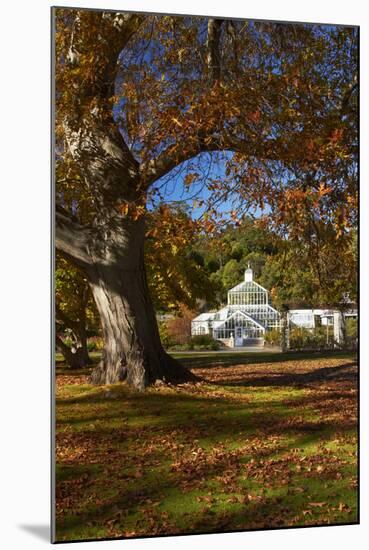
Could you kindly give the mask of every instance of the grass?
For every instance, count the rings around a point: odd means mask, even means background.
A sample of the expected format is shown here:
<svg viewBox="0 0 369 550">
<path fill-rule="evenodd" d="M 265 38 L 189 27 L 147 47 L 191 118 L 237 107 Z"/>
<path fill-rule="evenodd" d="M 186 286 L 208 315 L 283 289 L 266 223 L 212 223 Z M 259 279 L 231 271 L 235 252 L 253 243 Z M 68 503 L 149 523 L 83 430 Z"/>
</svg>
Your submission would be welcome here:
<svg viewBox="0 0 369 550">
<path fill-rule="evenodd" d="M 200 383 L 177 386 L 157 386 L 141 394 L 134 393 L 124 384 L 104 387 L 87 384 L 87 371 L 73 373 L 61 366 L 57 366 L 57 464 L 56 537 L 57 541 L 237 530 L 275 527 L 357 523 L 357 492 L 356 363 L 353 354 L 229 354 L 183 356 L 182 361 L 203 379 Z"/>
</svg>

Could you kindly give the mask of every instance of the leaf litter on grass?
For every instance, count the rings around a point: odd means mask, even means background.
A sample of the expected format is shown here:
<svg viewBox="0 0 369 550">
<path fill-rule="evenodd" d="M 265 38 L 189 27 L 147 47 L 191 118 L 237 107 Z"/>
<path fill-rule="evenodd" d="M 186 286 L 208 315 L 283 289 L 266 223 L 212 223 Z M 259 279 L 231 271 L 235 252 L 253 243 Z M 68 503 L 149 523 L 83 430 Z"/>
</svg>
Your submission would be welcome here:
<svg viewBox="0 0 369 550">
<path fill-rule="evenodd" d="M 177 386 L 157 386 L 142 394 L 131 392 L 124 383 L 107 388 L 88 386 L 86 377 L 57 375 L 57 432 L 56 436 L 57 478 L 57 540 L 180 533 L 303 525 L 313 525 L 356 522 L 357 516 L 357 479 L 356 420 L 357 406 L 356 365 L 353 358 L 331 357 L 230 365 L 202 368 L 200 363 L 193 371 L 202 377 L 202 382 Z"/>
</svg>

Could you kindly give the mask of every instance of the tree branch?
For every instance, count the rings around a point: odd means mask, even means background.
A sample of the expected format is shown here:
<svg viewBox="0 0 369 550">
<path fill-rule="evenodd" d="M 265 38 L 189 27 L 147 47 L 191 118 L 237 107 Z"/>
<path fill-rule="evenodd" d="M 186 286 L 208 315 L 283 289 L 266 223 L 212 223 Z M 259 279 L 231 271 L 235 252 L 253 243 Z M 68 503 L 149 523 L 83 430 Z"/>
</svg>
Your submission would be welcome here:
<svg viewBox="0 0 369 550">
<path fill-rule="evenodd" d="M 73 220 L 65 211 L 60 208 L 57 208 L 55 218 L 55 244 L 57 249 L 65 256 L 80 267 L 85 268 L 91 264 L 91 259 L 88 253 L 88 242 L 90 234 L 89 229 Z"/>
<path fill-rule="evenodd" d="M 208 24 L 207 49 L 206 60 L 208 72 L 208 76 L 210 84 L 212 84 L 220 79 L 221 69 L 221 64 L 220 45 L 221 27 L 224 20 L 218 19 L 209 19 Z"/>
<path fill-rule="evenodd" d="M 116 200 L 114 196 L 119 186 L 115 185 L 119 179 L 121 188 L 126 181 L 129 191 L 132 187 L 131 181 L 137 174 L 138 164 L 126 143 L 113 117 L 112 106 L 116 76 L 119 65 L 119 55 L 145 19 L 146 15 L 109 12 L 97 12 L 92 15 L 83 10 L 77 10 L 71 31 L 69 48 L 57 62 L 64 69 L 56 71 L 63 80 L 58 84 L 61 89 L 71 88 L 79 91 L 72 96 L 67 108 L 60 111 L 59 123 L 64 135 L 67 148 L 75 161 L 83 167 L 85 178 L 94 193 L 101 189 L 104 200 Z M 94 78 L 86 78 L 87 71 L 93 72 Z M 94 50 L 94 57 L 87 56 L 86 51 Z M 100 57 L 106 59 L 105 63 L 95 63 Z M 97 27 L 100 33 L 97 39 L 95 30 Z M 82 70 L 76 70 L 80 64 Z M 91 16 L 94 20 L 92 26 Z"/>
<path fill-rule="evenodd" d="M 78 96 L 99 97 L 106 100 L 114 94 L 114 83 L 118 66 L 117 62 L 120 53 L 125 47 L 132 36 L 138 29 L 144 20 L 146 16 L 142 14 L 127 13 L 119 12 L 101 12 L 94 15 L 100 22 L 100 40 L 104 43 L 108 43 L 110 47 L 110 54 L 106 64 L 98 68 L 95 66 L 95 77 L 92 82 L 89 78 L 79 82 Z M 85 47 L 84 41 L 88 35 L 91 19 L 87 12 L 81 11 L 77 11 L 72 27 L 69 48 L 65 57 L 66 61 L 69 66 L 74 68 L 80 64 L 82 58 L 81 51 L 83 52 Z"/>
<path fill-rule="evenodd" d="M 277 155 L 276 151 L 279 145 L 278 140 L 269 140 L 268 145 L 264 144 L 261 148 L 260 141 L 256 144 L 254 141 L 240 138 L 232 135 L 225 136 L 213 135 L 208 136 L 181 147 L 177 144 L 169 147 L 159 154 L 158 157 L 140 165 L 140 172 L 147 186 L 148 187 L 157 180 L 164 176 L 180 164 L 204 152 L 211 152 L 222 151 L 237 152 L 261 159 L 268 160 L 277 160 L 283 158 L 287 161 L 288 153 L 288 148 L 283 154 L 279 149 Z"/>
<path fill-rule="evenodd" d="M 358 82 L 355 80 L 354 82 L 349 88 L 346 92 L 342 100 L 340 108 L 340 114 L 342 115 L 346 114 L 346 112 L 349 106 L 351 99 L 352 95 L 353 97 L 354 92 L 358 90 Z"/>
</svg>

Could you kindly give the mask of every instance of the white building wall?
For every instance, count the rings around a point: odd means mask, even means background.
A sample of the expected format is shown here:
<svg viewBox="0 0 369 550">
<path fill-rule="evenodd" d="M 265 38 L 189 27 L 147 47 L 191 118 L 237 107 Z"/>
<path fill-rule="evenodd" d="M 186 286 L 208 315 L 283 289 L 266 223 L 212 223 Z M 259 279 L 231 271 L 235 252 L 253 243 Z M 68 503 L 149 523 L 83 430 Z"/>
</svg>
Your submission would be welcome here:
<svg viewBox="0 0 369 550">
<path fill-rule="evenodd" d="M 324 327 L 328 324 L 333 324 L 333 317 L 337 310 L 319 309 L 302 309 L 298 310 L 290 310 L 290 321 L 295 325 L 306 328 L 314 328 L 316 325 L 316 317 L 320 317 L 321 323 Z M 352 317 L 357 317 L 357 310 L 352 310 L 344 314 L 345 318 Z"/>
</svg>

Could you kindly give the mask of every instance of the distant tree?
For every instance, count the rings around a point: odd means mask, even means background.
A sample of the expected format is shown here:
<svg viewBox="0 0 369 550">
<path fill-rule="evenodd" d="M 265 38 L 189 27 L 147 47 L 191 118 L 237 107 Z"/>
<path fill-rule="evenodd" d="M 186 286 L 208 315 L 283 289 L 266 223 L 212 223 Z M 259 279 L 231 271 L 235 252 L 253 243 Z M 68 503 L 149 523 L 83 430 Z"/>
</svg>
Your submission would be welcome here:
<svg viewBox="0 0 369 550">
<path fill-rule="evenodd" d="M 236 242 L 232 245 L 231 252 L 231 258 L 237 261 L 238 262 L 242 259 L 243 255 L 243 249 L 240 243 Z"/>
<path fill-rule="evenodd" d="M 171 207 L 163 206 L 147 214 L 147 221 L 148 229 L 145 247 L 145 259 L 148 284 L 156 311 L 168 312 L 181 312 L 184 308 L 195 309 L 198 299 L 206 300 L 208 304 L 214 303 L 216 287 L 209 278 L 209 274 L 204 268 L 204 258 L 196 249 L 200 232 L 198 225 L 188 214 L 182 206 Z"/>
<path fill-rule="evenodd" d="M 166 323 L 166 327 L 167 333 L 169 337 L 174 343 L 179 344 L 187 344 L 191 339 L 191 322 L 195 315 L 192 311 L 185 307 L 182 307 L 178 314 L 172 319 L 169 319 Z"/>
<path fill-rule="evenodd" d="M 76 268 L 65 259 L 57 255 L 56 263 L 55 280 L 56 299 L 55 302 L 56 324 L 56 346 L 63 355 L 68 365 L 72 368 L 81 368 L 91 363 L 88 352 L 87 341 L 88 343 L 88 327 L 97 329 L 98 325 L 96 308 L 92 298 L 92 294 L 88 282 L 81 271 Z M 65 336 L 68 336 L 69 343 L 66 342 Z"/>
<path fill-rule="evenodd" d="M 228 289 L 234 286 L 239 283 L 242 277 L 242 267 L 237 260 L 231 258 L 226 264 L 222 272 L 222 281 L 224 288 Z"/>
<path fill-rule="evenodd" d="M 310 243 L 303 239 L 283 238 L 269 229 L 260 227 L 259 220 L 244 219 L 235 229 L 231 224 L 222 231 L 213 235 L 211 239 L 200 239 L 194 246 L 199 249 L 205 260 L 205 267 L 216 288 L 218 303 L 225 303 L 227 290 L 242 280 L 244 270 L 249 263 L 258 282 L 271 291 L 271 298 L 277 307 L 287 304 L 291 307 L 312 307 L 324 305 L 335 307 L 340 307 L 349 299 L 355 303 L 357 296 L 357 231 L 347 230 L 339 236 L 332 223 L 319 224 L 319 239 L 313 238 Z M 212 260 L 216 250 L 218 253 L 219 261 Z M 232 257 L 237 249 L 238 261 Z"/>
<path fill-rule="evenodd" d="M 292 307 L 300 306 L 309 307 L 328 306 L 340 309 L 350 307 L 350 303 L 357 301 L 357 251 L 356 232 L 347 232 L 337 239 L 333 226 L 320 227 L 321 241 L 312 247 L 305 243 L 294 240 L 280 242 L 280 252 L 267 258 L 260 281 L 265 286 L 271 290 L 272 297 L 276 305 L 288 304 Z"/>
<path fill-rule="evenodd" d="M 213 273 L 219 270 L 220 266 L 220 264 L 218 260 L 210 258 L 207 262 L 206 265 L 206 269 L 209 273 Z"/>
</svg>

